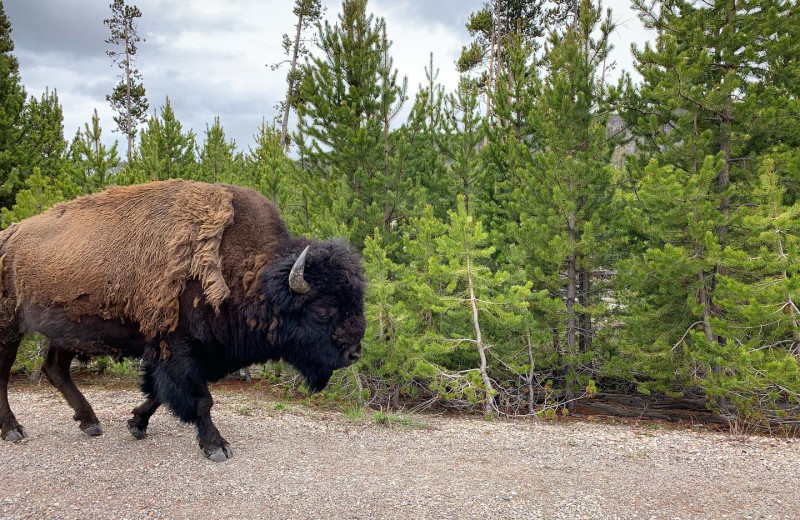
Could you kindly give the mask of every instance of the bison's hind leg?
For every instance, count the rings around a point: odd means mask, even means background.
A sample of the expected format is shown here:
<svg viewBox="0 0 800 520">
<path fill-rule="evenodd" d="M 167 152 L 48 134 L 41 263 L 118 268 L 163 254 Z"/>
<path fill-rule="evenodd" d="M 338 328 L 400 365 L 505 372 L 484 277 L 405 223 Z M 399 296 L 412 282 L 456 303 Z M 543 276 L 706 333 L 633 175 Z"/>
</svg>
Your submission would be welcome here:
<svg viewBox="0 0 800 520">
<path fill-rule="evenodd" d="M 11 441 L 19 441 L 27 436 L 23 427 L 19 424 L 10 408 L 8 400 L 8 386 L 10 371 L 16 357 L 20 341 L 19 337 L 14 337 L 0 343 L 0 435 L 4 440 Z"/>
<path fill-rule="evenodd" d="M 156 395 L 155 383 L 152 373 L 148 368 L 149 364 L 143 369 L 141 380 L 141 390 L 147 397 L 144 403 L 135 408 L 131 412 L 133 416 L 127 423 L 129 431 L 133 437 L 140 440 L 145 438 L 150 418 L 161 405 L 161 401 Z"/>
<path fill-rule="evenodd" d="M 127 421 L 128 429 L 132 436 L 139 440 L 144 439 L 146 435 L 146 430 L 148 426 L 150 418 L 156 410 L 160 407 L 161 403 L 158 398 L 148 397 L 145 402 L 132 410 L 133 417 Z"/>
<path fill-rule="evenodd" d="M 74 420 L 79 421 L 80 429 L 89 436 L 97 436 L 102 434 L 102 429 L 96 416 L 91 406 L 77 387 L 71 377 L 70 372 L 71 361 L 75 357 L 75 353 L 61 348 L 57 341 L 52 341 L 41 369 L 56 389 L 58 389 L 68 403 L 75 411 Z"/>
</svg>

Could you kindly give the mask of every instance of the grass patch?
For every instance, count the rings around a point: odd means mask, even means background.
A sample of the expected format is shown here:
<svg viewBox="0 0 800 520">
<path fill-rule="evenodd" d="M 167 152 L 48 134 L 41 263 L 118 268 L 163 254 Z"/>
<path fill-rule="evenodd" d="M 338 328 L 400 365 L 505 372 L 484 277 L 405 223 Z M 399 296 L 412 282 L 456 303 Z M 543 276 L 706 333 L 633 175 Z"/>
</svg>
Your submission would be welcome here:
<svg viewBox="0 0 800 520">
<path fill-rule="evenodd" d="M 19 346 L 17 356 L 12 368 L 12 373 L 25 374 L 29 376 L 39 371 L 44 360 L 44 354 L 46 353 L 48 342 L 46 338 L 38 334 L 34 334 L 24 337 Z"/>
<path fill-rule="evenodd" d="M 359 421 L 363 419 L 365 415 L 363 407 L 357 404 L 345 406 L 342 410 L 343 415 L 348 419 L 352 421 Z"/>
<path fill-rule="evenodd" d="M 373 415 L 372 419 L 375 424 L 386 427 L 398 427 L 410 429 L 431 429 L 430 425 L 411 416 L 399 413 L 389 413 L 381 411 L 377 411 Z"/>
<path fill-rule="evenodd" d="M 137 382 L 141 374 L 141 361 L 138 359 L 124 359 L 118 362 L 112 361 L 106 370 L 105 373 L 111 376 L 121 379 L 129 379 Z"/>
</svg>

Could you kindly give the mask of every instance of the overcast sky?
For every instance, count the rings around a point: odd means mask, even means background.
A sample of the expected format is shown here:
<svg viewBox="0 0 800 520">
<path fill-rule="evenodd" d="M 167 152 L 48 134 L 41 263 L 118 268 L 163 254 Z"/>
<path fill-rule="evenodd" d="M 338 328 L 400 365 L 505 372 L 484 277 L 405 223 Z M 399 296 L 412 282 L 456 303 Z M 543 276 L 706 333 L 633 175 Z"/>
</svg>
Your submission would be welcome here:
<svg viewBox="0 0 800 520">
<path fill-rule="evenodd" d="M 162 106 L 167 95 L 184 127 L 194 129 L 201 143 L 206 126 L 218 115 L 228 137 L 234 139 L 240 149 L 247 150 L 263 118 L 270 123 L 277 113 L 274 105 L 284 97 L 286 68 L 273 71 L 266 65 L 284 59 L 281 43 L 283 33 L 291 32 L 296 21 L 292 12 L 294 0 L 132 0 L 144 14 L 139 20 L 139 33 L 146 41 L 139 44 L 138 64 L 152 109 Z M 98 109 L 107 142 L 121 137 L 112 132 L 113 116 L 105 97 L 119 80 L 105 52 L 110 46 L 103 41 L 110 35 L 102 20 L 110 15 L 109 0 L 3 0 L 6 13 L 10 19 L 22 81 L 29 95 L 40 96 L 46 87 L 57 90 L 63 109 L 65 138 L 71 139 L 77 129 L 90 119 L 94 108 Z M 464 26 L 470 13 L 481 7 L 483 0 L 370 0 L 368 10 L 386 19 L 388 36 L 393 42 L 391 53 L 400 75 L 409 77 L 409 109 L 418 85 L 425 80 L 424 71 L 431 51 L 440 73 L 438 80 L 450 91 L 459 80 L 453 63 L 469 36 Z M 641 44 L 648 35 L 629 5 L 629 0 L 605 0 L 619 28 L 612 41 L 615 46 L 616 78 L 621 70 L 631 70 L 630 44 Z M 329 19 L 334 20 L 341 10 L 340 0 L 323 0 Z"/>
</svg>

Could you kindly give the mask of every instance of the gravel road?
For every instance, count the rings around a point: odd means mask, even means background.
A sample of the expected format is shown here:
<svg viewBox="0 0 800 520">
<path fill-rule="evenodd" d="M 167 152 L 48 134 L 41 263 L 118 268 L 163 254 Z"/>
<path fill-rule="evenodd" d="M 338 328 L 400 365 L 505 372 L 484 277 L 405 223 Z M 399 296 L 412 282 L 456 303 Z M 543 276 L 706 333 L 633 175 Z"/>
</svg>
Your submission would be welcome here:
<svg viewBox="0 0 800 520">
<path fill-rule="evenodd" d="M 300 518 L 319 519 L 418 518 L 623 519 L 755 518 L 800 519 L 800 441 L 760 437 L 744 437 L 642 425 L 579 422 L 495 421 L 422 415 L 414 417 L 427 428 L 377 425 L 370 416 L 355 421 L 338 413 L 292 406 L 286 409 L 253 390 L 212 388 L 216 402 L 212 416 L 237 453 L 232 460 L 217 464 L 204 459 L 195 441 L 193 429 L 181 424 L 163 409 L 153 417 L 146 440 L 135 441 L 125 429 L 130 409 L 141 401 L 137 391 L 88 386 L 85 391 L 106 431 L 101 437 L 89 438 L 80 432 L 66 403 L 50 387 L 14 384 L 11 389 L 11 404 L 30 437 L 18 443 L 0 442 L 0 519 Z"/>
</svg>

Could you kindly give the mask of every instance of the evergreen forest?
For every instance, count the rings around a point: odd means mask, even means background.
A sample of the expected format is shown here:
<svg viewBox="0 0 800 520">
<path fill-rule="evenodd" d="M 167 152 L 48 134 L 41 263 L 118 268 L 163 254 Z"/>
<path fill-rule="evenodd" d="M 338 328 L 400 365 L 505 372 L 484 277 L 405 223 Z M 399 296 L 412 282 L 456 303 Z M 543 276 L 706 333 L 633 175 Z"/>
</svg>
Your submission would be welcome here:
<svg viewBox="0 0 800 520">
<path fill-rule="evenodd" d="M 369 285 L 366 306 L 368 326 L 361 361 L 338 375 L 328 393 L 385 408 L 429 405 L 496 416 L 546 416 L 565 414 L 603 393 L 693 401 L 724 420 L 780 430 L 796 428 L 800 421 L 800 7 L 796 0 L 632 0 L 652 39 L 632 49 L 636 71 L 622 71 L 620 80 L 609 81 L 613 13 L 597 0 L 491 0 L 470 15 L 457 63 L 424 63 L 427 79 L 413 95 L 392 60 L 391 25 L 370 13 L 368 0 L 344 0 L 332 21 L 325 21 L 319 0 L 295 0 L 296 27 L 284 39 L 288 66 L 272 73 L 286 75 L 286 95 L 276 122 L 264 121 L 244 149 L 228 138 L 218 116 L 199 135 L 182 125 L 169 100 L 147 100 L 146 80 L 135 67 L 139 10 L 123 0 L 114 0 L 108 13 L 108 57 L 118 66 L 120 83 L 108 96 L 122 140 L 108 147 L 96 112 L 74 136 L 65 136 L 56 84 L 38 96 L 26 92 L 15 55 L 11 24 L 0 3 L 0 201 L 3 227 L 46 210 L 53 204 L 113 186 L 177 178 L 251 186 L 278 204 L 292 232 L 317 238 L 344 237 L 362 254 Z M 437 82 L 439 68 L 456 66 L 462 78 L 451 91 Z M 263 368 L 263 376 L 298 385 L 281 363 Z M 29 371 L 39 342 L 29 341 L 17 368 Z M 287 127 L 291 111 L 298 124 Z"/>
</svg>

